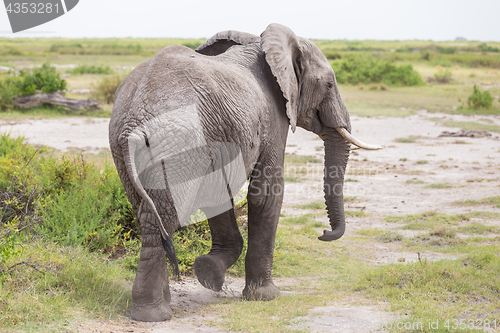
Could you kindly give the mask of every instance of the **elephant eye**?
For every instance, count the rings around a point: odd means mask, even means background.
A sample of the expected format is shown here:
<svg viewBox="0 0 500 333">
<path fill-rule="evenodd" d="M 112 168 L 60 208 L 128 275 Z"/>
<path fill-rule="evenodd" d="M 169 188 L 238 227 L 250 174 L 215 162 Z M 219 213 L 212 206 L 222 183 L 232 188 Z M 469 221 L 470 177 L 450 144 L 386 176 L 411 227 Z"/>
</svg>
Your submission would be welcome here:
<svg viewBox="0 0 500 333">
<path fill-rule="evenodd" d="M 333 82 L 328 82 L 327 84 L 327 88 L 330 89 L 333 87 Z"/>
</svg>

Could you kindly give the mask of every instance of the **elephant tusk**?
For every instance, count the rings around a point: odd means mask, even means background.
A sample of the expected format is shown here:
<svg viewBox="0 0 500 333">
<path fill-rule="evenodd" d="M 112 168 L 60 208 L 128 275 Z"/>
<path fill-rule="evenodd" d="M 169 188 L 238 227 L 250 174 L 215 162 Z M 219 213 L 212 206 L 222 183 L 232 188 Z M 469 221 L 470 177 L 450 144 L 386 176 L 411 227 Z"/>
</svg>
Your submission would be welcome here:
<svg viewBox="0 0 500 333">
<path fill-rule="evenodd" d="M 377 150 L 382 149 L 385 147 L 383 145 L 379 145 L 367 144 L 357 139 L 353 136 L 344 128 L 336 128 L 337 131 L 349 142 L 357 147 L 356 149 L 360 148 L 370 150 Z M 350 150 L 354 150 L 352 146 Z"/>
</svg>

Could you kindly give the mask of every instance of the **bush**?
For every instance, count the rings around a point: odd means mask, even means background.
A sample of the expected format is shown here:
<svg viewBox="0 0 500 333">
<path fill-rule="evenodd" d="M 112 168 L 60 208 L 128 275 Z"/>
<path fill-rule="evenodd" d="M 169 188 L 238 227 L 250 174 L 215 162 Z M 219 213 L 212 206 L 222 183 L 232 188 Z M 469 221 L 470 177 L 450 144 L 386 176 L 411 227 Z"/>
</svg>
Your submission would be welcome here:
<svg viewBox="0 0 500 333">
<path fill-rule="evenodd" d="M 422 51 L 421 54 L 421 59 L 425 61 L 429 61 L 431 58 L 431 53 L 428 51 Z"/>
<path fill-rule="evenodd" d="M 68 73 L 77 74 L 111 74 L 113 73 L 112 69 L 108 66 L 104 66 L 86 65 L 79 65 L 79 66 L 69 71 L 68 72 Z"/>
<path fill-rule="evenodd" d="M 496 47 L 489 46 L 485 43 L 478 45 L 478 49 L 483 52 L 500 52 L 500 48 Z"/>
<path fill-rule="evenodd" d="M 21 94 L 24 96 L 33 95 L 40 91 L 43 93 L 50 93 L 67 89 L 67 82 L 60 77 L 55 68 L 48 63 L 44 63 L 40 68 L 36 68 L 31 71 L 20 71 L 19 76 L 16 76 L 9 72 L 5 75 L 0 75 L 0 112 L 14 107 L 12 103 L 14 98 Z"/>
<path fill-rule="evenodd" d="M 92 94 L 94 98 L 100 101 L 106 102 L 108 104 L 113 103 L 116 91 L 119 85 L 120 85 L 124 78 L 117 75 L 113 75 L 115 76 L 106 77 L 101 80 L 97 85 L 93 85 L 92 90 Z"/>
<path fill-rule="evenodd" d="M 468 97 L 467 104 L 470 108 L 475 109 L 487 109 L 491 108 L 493 100 L 494 99 L 488 91 L 481 92 L 475 84 L 473 88 L 473 93 Z"/>
<path fill-rule="evenodd" d="M 437 52 L 443 54 L 452 54 L 456 53 L 457 49 L 456 47 L 447 47 L 437 46 L 436 49 Z"/>
<path fill-rule="evenodd" d="M 36 94 L 37 90 L 39 90 L 43 93 L 52 93 L 57 91 L 61 91 L 66 89 L 67 85 L 66 81 L 62 79 L 58 73 L 56 73 L 56 69 L 47 62 L 43 64 L 40 68 L 34 68 L 32 72 L 26 71 L 21 71 L 20 74 L 21 79 L 19 85 L 19 90 L 23 96 L 32 95 Z"/>
<path fill-rule="evenodd" d="M 83 245 L 94 251 L 104 251 L 113 252 L 115 247 L 123 246 L 131 237 L 137 237 L 139 233 L 134 221 L 135 217 L 117 173 L 114 167 L 106 167 L 102 170 L 95 165 L 87 163 L 81 158 L 71 158 L 65 155 L 58 158 L 45 154 L 44 150 L 37 150 L 33 147 L 24 143 L 22 138 L 13 139 L 3 134 L 0 138 L 0 189 L 2 216 L 0 227 L 6 224 L 17 229 L 25 229 L 63 245 Z"/>
<path fill-rule="evenodd" d="M 19 77 L 13 75 L 9 74 L 0 76 L 0 111 L 3 111 L 9 109 L 13 106 L 12 103 L 13 99 L 18 96 L 20 92 L 19 87 L 20 81 Z"/>
<path fill-rule="evenodd" d="M 414 86 L 424 84 L 420 74 L 413 69 L 412 65 L 405 65 L 397 66 L 385 60 L 379 59 L 372 57 L 351 55 L 343 58 L 332 61 L 331 64 L 335 71 L 338 83 L 356 84 L 363 83 L 367 84 L 372 83 L 384 83 L 389 85 L 410 86 Z"/>
<path fill-rule="evenodd" d="M 445 69 L 441 68 L 434 74 L 434 78 L 436 82 L 445 84 L 451 81 L 452 80 L 451 75 L 452 77 L 452 74 L 450 70 L 446 68 Z"/>
</svg>

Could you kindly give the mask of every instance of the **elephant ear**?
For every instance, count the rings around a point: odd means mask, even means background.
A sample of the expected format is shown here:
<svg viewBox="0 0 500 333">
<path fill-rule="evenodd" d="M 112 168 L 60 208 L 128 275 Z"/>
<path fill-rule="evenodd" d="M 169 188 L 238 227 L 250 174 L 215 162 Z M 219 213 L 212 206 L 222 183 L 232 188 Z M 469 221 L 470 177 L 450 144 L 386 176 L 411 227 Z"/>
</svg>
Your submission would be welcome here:
<svg viewBox="0 0 500 333">
<path fill-rule="evenodd" d="M 295 131 L 297 122 L 297 107 L 299 95 L 299 81 L 302 76 L 304 70 L 302 53 L 299 41 L 296 35 L 288 28 L 279 24 L 270 24 L 267 28 L 261 35 L 261 47 L 265 53 L 266 60 L 273 74 L 276 78 L 284 97 L 287 101 L 286 106 L 286 111 L 293 132 Z"/>
<path fill-rule="evenodd" d="M 234 45 L 245 45 L 260 42 L 260 37 L 252 34 L 236 31 L 229 30 L 227 31 L 220 32 L 213 36 L 195 50 L 197 52 L 206 55 L 213 56 L 218 55 L 225 52 L 228 48 Z"/>
</svg>

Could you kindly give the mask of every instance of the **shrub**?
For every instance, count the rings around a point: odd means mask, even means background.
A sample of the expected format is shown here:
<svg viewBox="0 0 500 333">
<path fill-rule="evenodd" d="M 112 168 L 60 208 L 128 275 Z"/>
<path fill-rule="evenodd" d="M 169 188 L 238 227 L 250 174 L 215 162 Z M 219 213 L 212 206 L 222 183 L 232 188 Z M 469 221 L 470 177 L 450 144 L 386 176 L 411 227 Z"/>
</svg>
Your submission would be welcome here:
<svg viewBox="0 0 500 333">
<path fill-rule="evenodd" d="M 478 45 L 478 49 L 483 52 L 500 52 L 500 48 L 496 47 L 489 46 L 485 43 Z"/>
<path fill-rule="evenodd" d="M 431 53 L 428 51 L 422 51 L 421 54 L 421 59 L 427 61 L 429 61 L 431 58 Z"/>
<path fill-rule="evenodd" d="M 457 49 L 456 47 L 449 47 L 437 46 L 436 49 L 437 52 L 443 54 L 452 54 L 456 53 Z"/>
<path fill-rule="evenodd" d="M 6 110 L 12 107 L 12 102 L 15 97 L 17 97 L 20 92 L 19 87 L 20 81 L 19 77 L 13 75 L 9 74 L 0 76 L 0 111 Z"/>
<path fill-rule="evenodd" d="M 112 251 L 114 247 L 120 246 L 131 237 L 137 237 L 138 231 L 134 221 L 135 217 L 117 173 L 114 167 L 106 167 L 102 170 L 94 165 L 87 163 L 81 158 L 71 158 L 65 155 L 58 158 L 45 154 L 43 149 L 38 151 L 33 147 L 24 143 L 22 138 L 13 139 L 3 134 L 0 138 L 0 188 L 2 215 L 1 225 L 6 223 L 17 229 L 27 229 L 63 245 L 83 245 L 93 250 Z"/>
<path fill-rule="evenodd" d="M 113 73 L 112 69 L 108 66 L 104 66 L 86 65 L 79 65 L 79 66 L 69 71 L 68 72 L 68 73 L 77 74 L 111 74 Z"/>
<path fill-rule="evenodd" d="M 118 87 L 124 79 L 117 75 L 113 75 L 115 76 L 106 77 L 101 80 L 97 85 L 92 85 L 92 94 L 97 100 L 105 102 L 109 104 L 114 102 L 115 93 Z"/>
<path fill-rule="evenodd" d="M 488 91 L 481 92 L 475 84 L 473 88 L 473 93 L 468 97 L 467 104 L 470 108 L 475 109 L 483 109 L 481 108 L 487 109 L 491 108 L 493 100 L 494 99 Z"/>
<path fill-rule="evenodd" d="M 5 49 L 1 50 L 0 49 L 0 54 L 3 55 L 10 55 L 19 56 L 23 55 L 23 53 L 15 47 L 10 46 Z"/>
<path fill-rule="evenodd" d="M 385 60 L 364 56 L 352 55 L 331 62 L 336 74 L 337 81 L 340 83 L 355 84 L 363 83 L 367 84 L 372 83 L 384 83 L 389 85 L 412 86 L 424 84 L 420 74 L 413 69 L 412 65 L 405 65 L 397 66 Z"/>
<path fill-rule="evenodd" d="M 446 68 L 445 69 L 441 68 L 434 74 L 434 78 L 436 82 L 445 84 L 451 81 L 452 80 L 451 75 L 452 77 L 452 74 L 450 70 Z"/>
<path fill-rule="evenodd" d="M 21 71 L 20 73 L 21 79 L 19 85 L 19 90 L 23 96 L 36 94 L 37 90 L 39 90 L 43 93 L 52 93 L 57 91 L 61 91 L 66 89 L 67 85 L 66 81 L 62 79 L 58 73 L 56 73 L 56 69 L 47 62 L 43 64 L 40 68 L 34 68 L 32 72 L 26 71 Z"/>
</svg>

